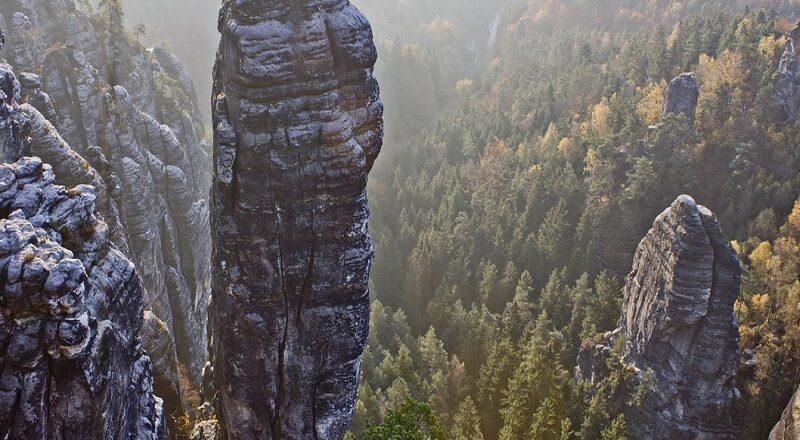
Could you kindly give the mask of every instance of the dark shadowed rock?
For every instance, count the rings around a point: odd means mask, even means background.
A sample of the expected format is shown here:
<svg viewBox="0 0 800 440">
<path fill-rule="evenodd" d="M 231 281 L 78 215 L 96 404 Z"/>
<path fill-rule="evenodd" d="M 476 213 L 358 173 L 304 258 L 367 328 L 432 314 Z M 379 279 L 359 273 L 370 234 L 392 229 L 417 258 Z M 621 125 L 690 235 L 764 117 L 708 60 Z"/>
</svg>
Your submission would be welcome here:
<svg viewBox="0 0 800 440">
<path fill-rule="evenodd" d="M 20 85 L 10 65 L 0 63 L 0 159 L 4 162 L 12 162 L 26 154 L 30 154 L 30 136 L 31 126 L 30 121 L 24 114 L 17 103 L 16 97 L 19 95 Z"/>
<path fill-rule="evenodd" d="M 670 81 L 667 88 L 664 93 L 664 99 L 662 109 L 662 117 L 670 114 L 679 115 L 683 115 L 692 123 L 694 123 L 699 95 L 699 91 L 697 81 L 696 73 L 684 73 Z"/>
<path fill-rule="evenodd" d="M 141 283 L 132 263 L 108 241 L 108 227 L 96 216 L 94 187 L 82 185 L 69 190 L 55 184 L 52 169 L 37 158 L 26 158 L 16 163 L 0 165 L 0 266 L 2 270 L 2 292 L 0 298 L 0 437 L 20 439 L 48 438 L 71 439 L 113 438 L 166 439 L 161 399 L 154 397 L 150 361 L 141 348 L 140 331 L 143 308 Z"/>
<path fill-rule="evenodd" d="M 55 167 L 57 183 L 67 185 L 90 184 L 96 188 L 97 208 L 109 225 L 111 240 L 135 262 L 145 289 L 145 308 L 154 312 L 172 334 L 171 353 L 159 349 L 155 365 L 159 384 L 171 383 L 169 370 L 160 368 L 176 360 L 186 366 L 190 377 L 199 387 L 201 370 L 207 358 L 207 304 L 210 293 L 210 239 L 207 197 L 210 180 L 210 147 L 205 144 L 193 86 L 175 58 L 163 50 L 147 50 L 122 34 L 122 29 L 105 33 L 99 20 L 76 8 L 74 0 L 11 0 L 0 2 L 0 27 L 7 25 L 8 44 L 2 53 L 19 72 L 38 72 L 20 74 L 20 92 L 7 95 L 26 105 L 6 107 L 11 112 L 19 109 L 26 118 L 0 118 L 0 145 L 5 145 L 4 160 L 13 162 L 28 151 Z M 12 82 L 2 81 L 10 91 L 14 89 Z M 166 341 L 147 341 L 153 347 Z"/>
<path fill-rule="evenodd" d="M 776 425 L 770 433 L 769 440 L 796 440 L 800 439 L 800 391 L 791 400 L 783 414 L 781 419 Z"/>
<path fill-rule="evenodd" d="M 153 362 L 152 368 L 154 373 L 154 388 L 160 398 L 164 400 L 164 409 L 165 415 L 175 417 L 181 416 L 189 406 L 185 396 L 181 394 L 181 384 L 173 337 L 165 323 L 159 319 L 150 311 L 144 311 L 143 322 L 140 334 L 143 343 L 142 347 Z"/>
<path fill-rule="evenodd" d="M 791 32 L 783 54 L 781 58 L 778 70 L 779 78 L 776 87 L 776 91 L 778 103 L 783 109 L 788 121 L 795 121 L 800 102 L 800 65 L 797 60 L 800 56 L 800 22 Z"/>
<path fill-rule="evenodd" d="M 631 439 L 736 439 L 741 427 L 740 394 L 734 381 L 739 362 L 738 324 L 733 307 L 740 290 L 741 272 L 738 257 L 721 231 L 715 216 L 688 196 L 681 196 L 659 216 L 637 249 L 632 270 L 626 282 L 623 307 L 618 329 L 605 337 L 610 347 L 615 339 L 622 338 L 621 361 L 635 370 L 640 381 L 646 371 L 652 371 L 654 382 L 640 404 L 627 404 L 624 409 Z M 605 374 L 603 361 L 612 351 L 589 343 L 582 351 L 579 361 L 578 377 L 594 383 Z"/>
<path fill-rule="evenodd" d="M 350 424 L 356 399 L 361 355 L 367 340 L 369 306 L 368 275 L 374 252 L 367 228 L 369 215 L 365 191 L 368 173 L 381 148 L 383 129 L 378 85 L 371 72 L 377 57 L 370 27 L 363 15 L 346 0 L 271 2 L 240 0 L 224 3 L 219 24 L 222 37 L 215 73 L 215 170 L 212 194 L 212 218 L 214 283 L 210 325 L 212 332 L 211 353 L 218 390 L 217 403 L 224 438 L 237 439 L 339 439 Z"/>
<path fill-rule="evenodd" d="M 20 74 L 21 95 L 24 101 L 41 112 L 45 119 L 49 121 L 56 128 L 58 124 L 58 116 L 49 95 L 41 91 L 42 81 L 40 76 L 36 74 L 24 72 Z"/>
</svg>

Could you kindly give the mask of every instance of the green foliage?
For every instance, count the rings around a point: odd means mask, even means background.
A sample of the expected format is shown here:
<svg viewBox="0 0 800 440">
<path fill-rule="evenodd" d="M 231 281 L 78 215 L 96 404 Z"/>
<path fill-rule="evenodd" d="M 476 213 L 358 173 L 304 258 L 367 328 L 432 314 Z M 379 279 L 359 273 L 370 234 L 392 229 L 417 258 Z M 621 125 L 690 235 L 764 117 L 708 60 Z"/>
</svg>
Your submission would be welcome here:
<svg viewBox="0 0 800 440">
<path fill-rule="evenodd" d="M 429 403 L 447 430 L 464 438 L 477 437 L 475 423 L 463 423 L 466 417 L 477 420 L 482 438 L 625 439 L 624 408 L 645 402 L 654 374 L 646 370 L 640 377 L 619 362 L 610 362 L 607 377 L 593 386 L 571 382 L 580 344 L 616 327 L 623 295 L 624 261 L 610 265 L 608 257 L 631 252 L 654 218 L 679 195 L 687 192 L 716 213 L 727 234 L 737 239 L 746 268 L 744 294 L 736 309 L 742 325 L 742 347 L 757 353 L 755 364 L 744 364 L 737 379 L 749 405 L 746 438 L 765 438 L 787 401 L 797 374 L 800 338 L 798 309 L 800 260 L 795 254 L 800 228 L 800 213 L 780 227 L 800 192 L 799 161 L 792 147 L 800 137 L 800 128 L 786 122 L 774 99 L 777 68 L 784 43 L 786 5 L 771 11 L 736 11 L 744 2 L 698 1 L 637 4 L 626 8 L 609 8 L 593 1 L 555 2 L 527 1 L 506 7 L 490 61 L 474 72 L 462 69 L 463 54 L 456 49 L 469 18 L 446 9 L 451 2 L 421 5 L 415 17 L 393 2 L 378 0 L 369 6 L 380 27 L 379 4 L 398 17 L 398 23 L 382 23 L 397 35 L 380 41 L 387 116 L 387 145 L 369 183 L 377 257 L 372 283 L 375 294 L 369 348 L 364 360 L 362 397 L 378 407 L 360 415 L 362 425 L 379 422 L 406 396 Z M 684 116 L 661 115 L 662 93 L 667 81 L 683 71 L 697 71 L 701 89 L 695 124 Z M 461 7 L 495 11 L 497 2 L 469 1 Z M 419 37 L 395 33 L 412 21 L 421 27 Z"/>
<path fill-rule="evenodd" d="M 400 407 L 389 412 L 383 422 L 379 425 L 374 425 L 369 427 L 362 438 L 364 440 L 443 440 L 447 438 L 444 430 L 436 416 L 432 412 L 430 406 L 408 398 Z"/>
<path fill-rule="evenodd" d="M 620 415 L 615 418 L 607 428 L 602 431 L 600 438 L 602 440 L 627 440 L 628 438 L 626 431 L 626 423 L 624 415 Z"/>
<path fill-rule="evenodd" d="M 458 411 L 454 417 L 453 428 L 450 436 L 451 440 L 485 440 L 481 431 L 481 419 L 476 407 L 471 397 L 467 396 L 463 402 L 459 406 Z"/>
<path fill-rule="evenodd" d="M 190 113 L 193 108 L 192 102 L 178 81 L 164 71 L 160 71 L 154 75 L 154 83 L 156 90 L 163 98 L 167 102 L 176 102 L 179 111 Z"/>
<path fill-rule="evenodd" d="M 561 250 L 559 245 L 565 239 L 569 238 L 566 233 L 570 226 L 567 219 L 569 214 L 566 208 L 566 201 L 561 199 L 547 214 L 537 233 L 536 243 L 544 258 L 548 260 L 554 257 L 557 250 Z"/>
</svg>

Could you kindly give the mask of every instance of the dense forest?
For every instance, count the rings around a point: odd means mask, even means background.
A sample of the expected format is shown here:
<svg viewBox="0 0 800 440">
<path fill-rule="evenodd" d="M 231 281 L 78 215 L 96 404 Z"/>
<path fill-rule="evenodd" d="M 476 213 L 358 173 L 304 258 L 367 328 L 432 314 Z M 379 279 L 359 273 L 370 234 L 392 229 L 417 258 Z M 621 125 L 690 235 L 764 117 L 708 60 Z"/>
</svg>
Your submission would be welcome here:
<svg viewBox="0 0 800 440">
<path fill-rule="evenodd" d="M 399 121 L 400 132 L 408 134 L 425 125 L 423 132 L 402 142 L 390 136 L 387 143 L 402 143 L 392 160 L 382 160 L 370 186 L 377 254 L 370 334 L 354 436 L 381 439 L 388 432 L 429 425 L 432 433 L 447 431 L 451 439 L 578 438 L 623 438 L 625 420 L 614 413 L 614 383 L 603 384 L 600 393 L 572 380 L 581 341 L 615 328 L 622 297 L 622 285 L 631 261 L 609 253 L 609 243 L 637 243 L 657 214 L 679 194 L 689 193 L 717 213 L 746 267 L 743 295 L 737 304 L 744 357 L 738 379 L 748 405 L 744 438 L 765 439 L 794 391 L 798 372 L 798 256 L 795 200 L 798 193 L 796 141 L 799 133 L 775 102 L 776 72 L 796 10 L 787 4 L 770 9 L 723 9 L 689 1 L 666 22 L 661 15 L 668 1 L 616 9 L 579 1 L 513 3 L 503 15 L 496 53 L 477 74 L 449 84 L 454 96 L 435 119 L 423 114 L 417 122 Z M 700 90 L 696 122 L 677 117 L 660 120 L 664 88 L 670 79 L 685 71 L 697 72 Z M 421 103 L 412 118 L 430 109 L 431 94 L 405 73 L 387 81 L 410 81 L 400 89 L 408 101 Z M 453 71 L 433 60 L 428 74 Z"/>
<path fill-rule="evenodd" d="M 351 438 L 554 439 L 626 439 L 618 388 L 629 372 L 615 364 L 607 380 L 592 386 L 574 379 L 576 360 L 582 344 L 616 328 L 633 250 L 656 216 L 680 194 L 690 194 L 717 214 L 744 266 L 742 294 L 735 307 L 740 324 L 742 359 L 737 378 L 745 406 L 743 439 L 766 439 L 800 381 L 800 190 L 797 124 L 786 115 L 776 99 L 779 63 L 800 8 L 792 1 L 631 1 L 549 0 L 444 2 L 365 0 L 356 2 L 373 23 L 380 57 L 377 71 L 386 105 L 386 145 L 369 182 L 376 256 L 371 285 L 373 297 L 368 348 L 362 359 L 363 374 Z M 662 115 L 664 92 L 670 80 L 683 72 L 696 72 L 700 91 L 695 118 Z M 174 46 L 201 47 L 194 39 L 162 37 L 170 32 L 146 12 L 154 6 L 145 1 L 127 20 L 147 23 L 147 37 Z M 182 16 L 188 30 L 213 26 L 206 10 Z M 207 66 L 210 48 L 196 60 Z"/>
</svg>

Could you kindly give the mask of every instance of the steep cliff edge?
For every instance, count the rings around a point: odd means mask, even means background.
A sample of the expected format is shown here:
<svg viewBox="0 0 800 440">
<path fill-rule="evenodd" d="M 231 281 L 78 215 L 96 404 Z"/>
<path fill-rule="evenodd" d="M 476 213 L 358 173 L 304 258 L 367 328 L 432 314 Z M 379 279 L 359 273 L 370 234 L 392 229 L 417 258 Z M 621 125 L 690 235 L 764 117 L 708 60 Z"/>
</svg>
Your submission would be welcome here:
<svg viewBox="0 0 800 440">
<path fill-rule="evenodd" d="M 792 31 L 791 31 L 783 54 L 781 58 L 778 70 L 779 77 L 776 86 L 777 101 L 782 108 L 788 121 L 795 121 L 800 102 L 800 63 L 797 62 L 800 60 L 800 22 Z"/>
<path fill-rule="evenodd" d="M 141 283 L 132 263 L 108 241 L 108 227 L 96 216 L 94 187 L 82 185 L 69 190 L 54 184 L 54 172 L 38 158 L 26 158 L 16 163 L 0 165 L 0 258 L 2 288 L 0 300 L 0 438 L 61 438 L 66 439 L 111 438 L 166 439 L 161 399 L 154 397 L 150 360 L 141 349 L 140 331 L 143 308 Z"/>
<path fill-rule="evenodd" d="M 368 276 L 374 251 L 367 229 L 369 215 L 366 197 L 367 176 L 382 145 L 383 127 L 378 85 L 371 72 L 377 57 L 370 26 L 362 14 L 346 0 L 267 2 L 246 0 L 224 2 L 218 26 L 222 36 L 215 73 L 215 113 L 214 177 L 212 193 L 213 298 L 210 310 L 211 352 L 218 392 L 217 405 L 224 437 L 233 439 L 340 438 L 349 425 L 356 399 L 361 355 L 367 340 L 369 305 Z"/>
<path fill-rule="evenodd" d="M 0 140 L 4 140 L 3 160 L 12 161 L 31 153 L 53 167 L 58 185 L 90 184 L 95 187 L 98 212 L 109 226 L 109 239 L 135 263 L 144 289 L 145 309 L 152 311 L 169 333 L 167 338 L 145 341 L 146 346 L 156 348 L 154 362 L 157 384 L 176 384 L 177 362 L 184 365 L 190 381 L 199 387 L 201 370 L 207 359 L 207 304 L 210 293 L 210 234 L 207 199 L 211 176 L 210 147 L 202 139 L 203 129 L 191 80 L 174 57 L 162 49 L 147 50 L 125 33 L 112 1 L 92 14 L 77 7 L 74 0 L 11 0 L 0 2 L 0 27 L 7 29 L 3 54 L 9 64 L 0 69 L 1 76 L 15 68 L 19 82 L 4 81 L 12 93 L 6 93 L 5 125 L 0 125 Z M 166 405 L 169 413 L 186 411 L 172 399 Z M 181 395 L 181 389 L 161 390 L 164 396 Z M 18 140 L 27 136 L 31 137 L 26 151 Z M 146 332 L 145 337 L 163 336 L 157 332 Z"/>
<path fill-rule="evenodd" d="M 625 286 L 623 307 L 618 330 L 607 336 L 609 345 L 621 338 L 620 362 L 636 370 L 639 382 L 650 372 L 652 383 L 645 383 L 646 391 L 637 403 L 623 405 L 631 437 L 639 439 L 696 439 L 735 439 L 741 428 L 740 394 L 734 383 L 740 357 L 738 323 L 732 307 L 740 292 L 741 270 L 738 257 L 721 231 L 715 216 L 688 196 L 681 196 L 658 217 L 636 251 L 632 269 Z M 612 352 L 602 345 L 590 344 L 584 347 L 579 360 L 578 377 L 595 382 L 603 378 L 603 357 Z"/>
<path fill-rule="evenodd" d="M 791 400 L 783 414 L 781 419 L 776 425 L 770 433 L 769 440 L 795 440 L 800 439 L 800 391 Z"/>
</svg>

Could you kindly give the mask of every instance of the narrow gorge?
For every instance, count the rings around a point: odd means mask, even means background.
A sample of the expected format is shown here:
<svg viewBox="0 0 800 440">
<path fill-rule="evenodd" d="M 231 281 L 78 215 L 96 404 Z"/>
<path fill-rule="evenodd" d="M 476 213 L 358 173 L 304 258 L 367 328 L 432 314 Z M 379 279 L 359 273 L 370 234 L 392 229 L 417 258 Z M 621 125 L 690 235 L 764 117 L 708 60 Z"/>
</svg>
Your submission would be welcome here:
<svg viewBox="0 0 800 440">
<path fill-rule="evenodd" d="M 800 440 L 800 326 L 800 130 L 796 122 L 800 100 L 800 4 L 767 0 L 740 11 L 723 1 L 641 2 L 622 0 L 609 7 L 590 0 L 403 0 L 212 0 L 214 12 L 195 0 L 130 0 L 127 12 L 123 0 L 0 0 L 0 439 L 125 440 L 558 440 Z M 214 65 L 186 53 L 215 54 L 213 49 L 179 29 L 219 38 Z M 195 88 L 196 71 L 206 71 L 214 85 Z"/>
<path fill-rule="evenodd" d="M 120 9 L 111 2 L 95 12 L 70 0 L 11 0 L 0 3 L 0 26 L 6 33 L 0 68 L 4 104 L 0 118 L 0 151 L 5 162 L 12 163 L 25 156 L 37 156 L 50 168 L 54 184 L 69 188 L 91 186 L 97 215 L 107 227 L 104 237 L 136 266 L 136 292 L 142 304 L 132 307 L 120 325 L 131 324 L 123 330 L 133 345 L 141 329 L 141 345 L 152 360 L 153 384 L 157 395 L 164 398 L 163 430 L 182 414 L 193 411 L 207 354 L 207 305 L 210 294 L 210 240 L 207 193 L 210 182 L 210 146 L 203 140 L 204 130 L 192 82 L 173 55 L 162 49 L 148 50 L 127 35 L 121 25 Z M 150 371 L 150 359 L 140 366 Z"/>
</svg>

